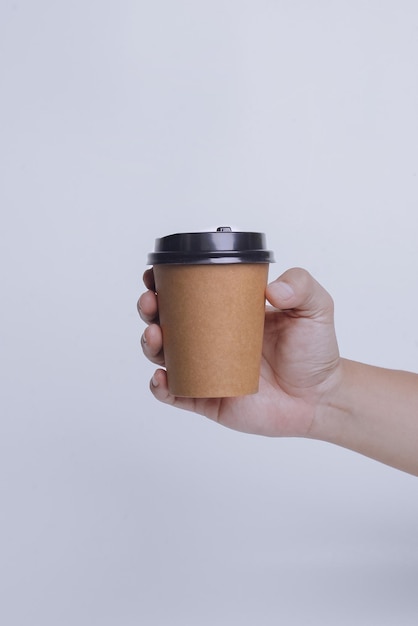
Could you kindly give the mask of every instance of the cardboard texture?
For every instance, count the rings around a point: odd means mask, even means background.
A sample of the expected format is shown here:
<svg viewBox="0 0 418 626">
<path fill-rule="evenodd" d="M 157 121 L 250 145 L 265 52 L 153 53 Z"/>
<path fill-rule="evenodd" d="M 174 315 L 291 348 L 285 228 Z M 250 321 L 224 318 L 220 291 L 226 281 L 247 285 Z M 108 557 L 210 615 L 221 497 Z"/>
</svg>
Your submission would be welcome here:
<svg viewBox="0 0 418 626">
<path fill-rule="evenodd" d="M 268 264 L 236 264 L 190 265 L 159 264 L 154 266 L 154 270 L 169 389 L 172 394 L 185 397 L 228 397 L 256 393 L 258 389 L 265 311 L 265 290 L 267 282 Z"/>
</svg>

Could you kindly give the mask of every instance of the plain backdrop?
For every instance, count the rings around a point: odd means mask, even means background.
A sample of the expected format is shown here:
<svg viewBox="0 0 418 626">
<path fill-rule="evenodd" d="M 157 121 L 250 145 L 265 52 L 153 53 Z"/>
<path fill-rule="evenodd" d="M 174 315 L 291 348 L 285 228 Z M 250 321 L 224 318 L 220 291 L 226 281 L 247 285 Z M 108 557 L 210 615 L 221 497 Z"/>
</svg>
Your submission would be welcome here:
<svg viewBox="0 0 418 626">
<path fill-rule="evenodd" d="M 6 626 L 185 626 L 416 625 L 418 617 L 418 479 L 351 452 L 319 442 L 255 437 L 234 433 L 200 417 L 159 404 L 147 389 L 154 367 L 143 357 L 139 342 L 144 326 L 135 312 L 147 259 L 157 237 L 179 231 L 209 230 L 221 225 L 264 232 L 277 261 L 270 269 L 271 280 L 292 265 L 306 267 L 334 297 L 340 352 L 347 357 L 386 367 L 418 370 L 417 216 L 418 198 L 418 4 L 413 0 L 153 0 L 72 0 L 0 0 L 0 412 L 0 622 Z"/>
</svg>

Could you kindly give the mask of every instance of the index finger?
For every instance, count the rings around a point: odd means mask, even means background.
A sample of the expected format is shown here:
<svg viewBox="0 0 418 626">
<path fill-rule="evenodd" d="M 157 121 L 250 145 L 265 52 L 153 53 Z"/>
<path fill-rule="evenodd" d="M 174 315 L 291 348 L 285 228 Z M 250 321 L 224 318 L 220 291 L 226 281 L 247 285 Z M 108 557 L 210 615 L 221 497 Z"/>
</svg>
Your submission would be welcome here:
<svg viewBox="0 0 418 626">
<path fill-rule="evenodd" d="M 155 283 L 153 270 L 154 269 L 150 268 L 145 271 L 143 275 L 143 279 L 144 283 L 147 288 L 148 289 L 155 292 Z"/>
</svg>

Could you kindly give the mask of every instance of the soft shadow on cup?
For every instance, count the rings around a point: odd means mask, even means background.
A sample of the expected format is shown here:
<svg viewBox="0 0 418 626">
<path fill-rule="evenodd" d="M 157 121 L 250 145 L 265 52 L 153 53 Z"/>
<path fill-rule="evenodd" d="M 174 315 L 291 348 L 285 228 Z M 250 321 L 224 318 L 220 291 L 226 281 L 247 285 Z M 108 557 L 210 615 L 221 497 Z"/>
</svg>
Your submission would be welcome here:
<svg viewBox="0 0 418 626">
<path fill-rule="evenodd" d="M 272 252 L 266 249 L 264 233 L 242 232 L 233 231 L 228 227 L 220 227 L 216 231 L 172 234 L 156 240 L 154 252 L 148 255 L 148 264 L 153 265 L 169 390 L 173 395 L 187 397 L 228 397 L 252 394 L 258 391 L 265 314 L 265 293 L 269 263 L 274 261 Z"/>
</svg>

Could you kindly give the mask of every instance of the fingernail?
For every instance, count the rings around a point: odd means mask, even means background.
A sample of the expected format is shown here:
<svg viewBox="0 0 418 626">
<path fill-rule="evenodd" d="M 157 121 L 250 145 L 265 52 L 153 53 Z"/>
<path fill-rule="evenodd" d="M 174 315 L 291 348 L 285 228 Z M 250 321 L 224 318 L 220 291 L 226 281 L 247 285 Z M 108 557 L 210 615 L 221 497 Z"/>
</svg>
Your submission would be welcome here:
<svg viewBox="0 0 418 626">
<path fill-rule="evenodd" d="M 144 345 L 147 344 L 146 337 L 145 338 L 145 333 L 144 333 L 141 338 L 142 345 L 143 343 Z"/>
<path fill-rule="evenodd" d="M 151 383 L 153 387 L 158 387 L 159 384 L 154 374 L 151 379 Z"/>
<path fill-rule="evenodd" d="M 273 291 L 274 295 L 281 300 L 284 301 L 291 299 L 295 294 L 293 288 L 287 283 L 283 281 L 279 281 L 274 283 L 270 285 L 270 290 Z"/>
</svg>

